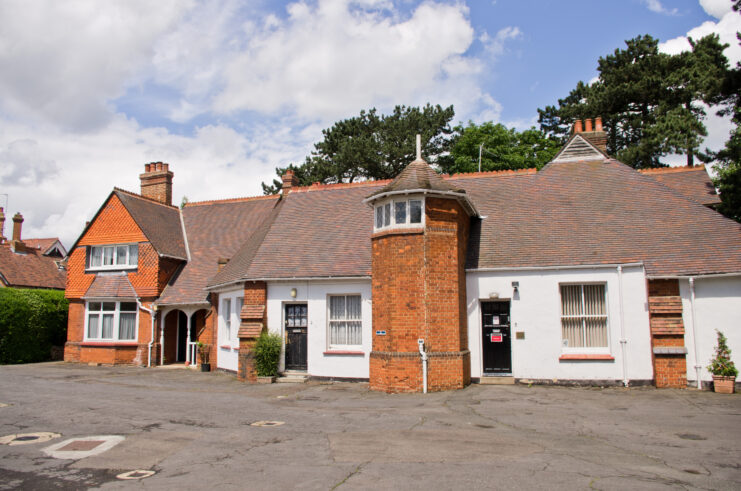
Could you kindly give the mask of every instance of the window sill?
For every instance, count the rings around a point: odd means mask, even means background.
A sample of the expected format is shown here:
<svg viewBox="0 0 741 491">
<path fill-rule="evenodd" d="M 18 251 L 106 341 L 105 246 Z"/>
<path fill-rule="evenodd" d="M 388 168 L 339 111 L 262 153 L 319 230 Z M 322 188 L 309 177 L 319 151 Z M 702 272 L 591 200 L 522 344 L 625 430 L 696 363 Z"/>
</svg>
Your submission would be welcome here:
<svg viewBox="0 0 741 491">
<path fill-rule="evenodd" d="M 228 350 L 235 349 L 232 346 L 228 345 L 220 345 L 219 348 L 221 349 Z M 238 349 L 237 347 L 236 349 Z"/>
<path fill-rule="evenodd" d="M 564 354 L 559 357 L 559 361 L 614 361 L 614 357 L 609 354 L 578 354 Z"/>
<path fill-rule="evenodd" d="M 365 356 L 365 351 L 349 350 L 328 350 L 323 352 L 324 355 L 329 355 L 350 356 Z"/>
<path fill-rule="evenodd" d="M 80 347 L 135 347 L 139 344 L 135 341 L 85 341 L 80 343 Z"/>
<path fill-rule="evenodd" d="M 118 267 L 104 268 L 89 268 L 85 269 L 85 273 L 103 273 L 108 272 L 112 273 L 121 272 L 134 272 L 137 270 L 137 266 L 116 266 Z"/>
<path fill-rule="evenodd" d="M 424 226 L 420 225 L 421 226 L 407 227 L 401 227 L 384 229 L 380 229 L 376 231 L 372 234 L 371 239 L 384 236 L 391 235 L 421 234 L 424 233 Z"/>
</svg>

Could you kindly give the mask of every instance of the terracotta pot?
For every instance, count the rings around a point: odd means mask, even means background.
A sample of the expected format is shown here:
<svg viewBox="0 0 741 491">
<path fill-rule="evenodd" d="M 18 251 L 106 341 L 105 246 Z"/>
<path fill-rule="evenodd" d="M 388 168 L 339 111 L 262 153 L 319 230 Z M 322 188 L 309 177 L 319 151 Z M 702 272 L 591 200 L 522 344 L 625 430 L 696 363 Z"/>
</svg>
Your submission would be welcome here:
<svg viewBox="0 0 741 491">
<path fill-rule="evenodd" d="M 735 385 L 735 377 L 725 376 L 721 376 L 713 375 L 713 380 L 714 392 L 719 393 L 730 394 L 734 393 Z"/>
<path fill-rule="evenodd" d="M 263 384 L 267 384 L 274 383 L 276 379 L 275 375 L 271 377 L 265 376 L 258 376 L 257 379 L 257 383 Z"/>
</svg>

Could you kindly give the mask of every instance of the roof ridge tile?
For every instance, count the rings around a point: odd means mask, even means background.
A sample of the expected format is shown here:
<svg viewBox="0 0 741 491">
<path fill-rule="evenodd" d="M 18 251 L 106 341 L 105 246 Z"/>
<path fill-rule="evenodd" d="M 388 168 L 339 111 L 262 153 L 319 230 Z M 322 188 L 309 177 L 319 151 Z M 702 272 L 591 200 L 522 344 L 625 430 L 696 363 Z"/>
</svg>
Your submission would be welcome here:
<svg viewBox="0 0 741 491">
<path fill-rule="evenodd" d="M 453 175 L 445 174 L 440 175 L 445 179 L 462 179 L 502 175 L 530 175 L 535 174 L 539 171 L 535 168 L 527 168 L 525 169 L 507 169 L 488 171 L 461 173 L 451 174 Z"/>
<path fill-rule="evenodd" d="M 689 166 L 667 167 L 653 168 L 637 169 L 639 173 L 644 174 L 655 174 L 666 173 L 685 172 L 689 172 L 697 170 L 705 170 L 705 164 L 700 164 L 698 165 Z"/>
<path fill-rule="evenodd" d="M 200 206 L 216 204 L 223 204 L 241 202 L 245 202 L 258 200 L 273 199 L 277 199 L 281 195 L 275 194 L 269 194 L 271 195 L 253 196 L 232 198 L 228 198 L 211 200 L 196 201 L 192 202 L 186 202 L 184 206 L 186 207 L 196 206 Z"/>
<path fill-rule="evenodd" d="M 292 187 L 289 193 L 300 192 L 309 192 L 323 190 L 352 188 L 359 187 L 383 185 L 391 182 L 391 179 L 386 179 L 382 180 L 377 180 L 361 181 L 345 183 L 335 183 L 325 184 L 316 182 L 308 186 Z"/>
<path fill-rule="evenodd" d="M 114 186 L 114 191 L 122 192 L 133 197 L 137 198 L 153 203 L 170 208 L 178 209 L 178 207 L 174 205 L 168 205 L 160 201 L 153 198 L 147 197 L 137 193 L 133 192 Z"/>
</svg>

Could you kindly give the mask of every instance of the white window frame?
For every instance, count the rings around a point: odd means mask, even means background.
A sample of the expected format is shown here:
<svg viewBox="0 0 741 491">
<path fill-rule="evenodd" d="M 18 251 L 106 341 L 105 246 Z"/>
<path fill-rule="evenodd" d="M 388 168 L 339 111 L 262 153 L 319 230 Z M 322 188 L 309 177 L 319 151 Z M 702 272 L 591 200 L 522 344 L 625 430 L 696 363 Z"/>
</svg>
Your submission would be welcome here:
<svg viewBox="0 0 741 491">
<path fill-rule="evenodd" d="M 424 227 L 425 223 L 425 201 L 424 196 L 404 197 L 397 196 L 378 202 L 374 207 L 373 221 L 374 231 L 378 231 L 390 229 L 409 228 L 417 228 Z M 411 201 L 416 201 L 420 202 L 421 211 L 420 222 L 411 223 Z M 397 203 L 405 203 L 405 220 L 402 222 L 396 220 L 396 209 Z M 380 212 L 382 219 L 382 226 L 378 227 L 377 221 L 379 217 Z M 390 216 L 386 215 L 388 209 Z"/>
<path fill-rule="evenodd" d="M 559 321 L 561 345 L 561 350 L 563 354 L 611 354 L 611 330 L 610 321 L 608 284 L 604 281 L 585 281 L 583 282 L 562 282 L 558 284 L 559 312 Z M 580 286 L 582 298 L 582 312 L 584 312 L 584 286 L 599 285 L 604 287 L 604 315 L 588 315 L 584 314 L 576 316 L 564 316 L 563 311 L 563 301 L 561 289 L 562 286 Z M 584 336 L 586 333 L 586 328 L 585 324 L 586 319 L 591 317 L 594 318 L 605 318 L 605 328 L 606 346 L 594 347 L 581 346 L 579 347 L 565 346 L 563 343 L 563 318 L 579 318 L 583 319 L 581 330 Z"/>
<path fill-rule="evenodd" d="M 232 302 L 233 298 L 229 297 L 221 299 L 222 307 L 222 314 L 221 316 L 223 324 L 223 339 L 225 343 L 231 344 L 232 308 Z"/>
<path fill-rule="evenodd" d="M 244 296 L 232 294 L 221 296 L 218 320 L 218 341 L 219 347 L 229 347 L 232 349 L 238 349 L 238 332 L 241 321 L 240 315 L 241 309 L 240 305 L 243 306 L 244 302 Z M 229 311 L 227 314 L 225 304 L 229 302 Z"/>
<path fill-rule="evenodd" d="M 328 294 L 326 302 L 326 314 L 327 324 L 326 328 L 327 338 L 327 346 L 329 350 L 350 350 L 355 351 L 362 350 L 363 342 L 363 296 L 359 293 L 339 293 L 337 294 Z M 332 322 L 349 322 L 347 321 L 360 322 L 360 344 L 336 344 L 332 343 L 331 326 Z M 358 319 L 349 319 L 346 317 L 342 319 L 332 319 L 331 314 L 331 297 L 358 297 L 360 302 L 360 314 Z"/>
<path fill-rule="evenodd" d="M 89 251 L 87 259 L 87 271 L 93 271 L 126 270 L 136 269 L 138 266 L 138 247 L 139 243 L 123 243 L 119 244 L 112 244 L 89 246 Z M 121 264 L 118 263 L 119 259 L 119 248 L 126 247 L 126 255 L 125 262 Z M 101 264 L 97 266 L 93 265 L 93 260 L 96 250 L 100 250 Z M 106 253 L 110 250 L 113 263 L 109 265 L 104 264 Z M 136 259 L 132 264 L 133 255 L 131 254 L 132 248 L 136 248 Z"/>
<path fill-rule="evenodd" d="M 84 342 L 122 343 L 136 343 L 138 339 L 139 315 L 139 309 L 136 299 L 122 299 L 94 299 L 86 300 L 85 307 L 84 332 Z M 132 303 L 136 305 L 135 310 L 125 311 L 122 313 L 130 313 L 135 312 L 134 339 L 119 339 L 121 306 L 122 303 Z M 112 312 L 113 318 L 113 335 L 109 338 L 102 338 L 102 323 L 103 315 L 108 312 Z M 99 332 L 99 337 L 89 337 L 89 324 L 90 316 L 99 312 L 99 322 L 98 326 Z M 103 303 L 115 303 L 115 309 L 111 311 L 107 311 L 103 310 Z M 90 306 L 95 303 L 101 303 L 101 310 L 90 311 Z"/>
</svg>

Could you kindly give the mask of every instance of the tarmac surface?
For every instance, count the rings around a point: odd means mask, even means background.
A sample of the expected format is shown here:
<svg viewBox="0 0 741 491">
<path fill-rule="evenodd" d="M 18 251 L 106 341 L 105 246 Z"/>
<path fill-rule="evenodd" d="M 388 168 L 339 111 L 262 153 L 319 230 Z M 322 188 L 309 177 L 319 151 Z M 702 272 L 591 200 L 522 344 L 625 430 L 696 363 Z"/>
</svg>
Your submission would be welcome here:
<svg viewBox="0 0 741 491">
<path fill-rule="evenodd" d="M 473 385 L 463 390 L 443 393 L 391 395 L 369 391 L 363 383 L 327 383 L 246 385 L 230 374 L 126 367 L 96 367 L 59 363 L 0 366 L 0 436 L 44 434 L 47 441 L 34 441 L 35 436 L 23 437 L 11 444 L 0 444 L 0 489 L 322 489 L 658 489 L 741 489 L 741 396 L 689 390 L 676 390 Z M 133 480 L 121 480 L 116 476 L 133 470 Z"/>
</svg>

